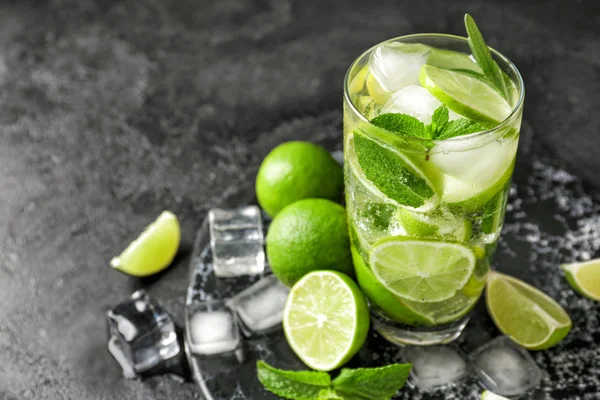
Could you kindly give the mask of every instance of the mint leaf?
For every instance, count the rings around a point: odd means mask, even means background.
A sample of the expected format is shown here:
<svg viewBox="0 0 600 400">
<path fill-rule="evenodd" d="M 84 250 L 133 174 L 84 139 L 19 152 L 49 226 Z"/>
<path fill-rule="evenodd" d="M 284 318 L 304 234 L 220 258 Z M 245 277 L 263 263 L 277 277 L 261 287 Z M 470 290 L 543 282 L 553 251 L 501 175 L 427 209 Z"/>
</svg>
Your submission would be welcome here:
<svg viewBox="0 0 600 400">
<path fill-rule="evenodd" d="M 408 159 L 401 154 L 383 146 L 358 130 L 354 131 L 354 144 L 359 164 L 368 180 L 374 184 L 380 191 L 390 198 L 403 205 L 418 208 L 435 195 L 434 191 L 422 174 Z"/>
<path fill-rule="evenodd" d="M 430 138 L 429 133 L 424 124 L 416 118 L 406 114 L 394 113 L 387 113 L 378 116 L 370 121 L 374 125 L 392 132 L 404 135 L 420 138 Z"/>
<path fill-rule="evenodd" d="M 310 371 L 291 371 L 281 370 L 273 367 L 263 361 L 257 361 L 257 370 L 258 378 L 265 388 L 276 395 L 284 398 L 298 400 L 313 400 L 323 398 L 336 398 L 329 395 L 330 391 L 330 376 L 326 372 Z"/>
<path fill-rule="evenodd" d="M 474 57 L 478 64 L 481 68 L 485 76 L 507 101 L 510 101 L 510 93 L 503 72 L 498 65 L 493 59 L 490 50 L 476 24 L 474 20 L 469 14 L 465 14 L 465 25 L 468 36 L 468 42 Z"/>
<path fill-rule="evenodd" d="M 342 369 L 340 375 L 332 381 L 332 385 L 336 392 L 342 395 L 343 399 L 348 400 L 388 400 L 403 387 L 407 379 L 411 369 L 411 364 L 392 364 L 384 367 L 376 368 Z"/>
<path fill-rule="evenodd" d="M 435 139 L 444 131 L 445 127 L 448 122 L 449 116 L 449 112 L 448 108 L 444 105 L 442 105 L 433 112 L 431 125 L 426 126 L 430 132 L 430 138 Z"/>
<path fill-rule="evenodd" d="M 453 137 L 465 135 L 477 132 L 483 131 L 485 129 L 476 122 L 470 119 L 464 118 L 456 120 L 448 121 L 443 131 L 437 138 L 437 140 L 443 140 L 453 138 Z"/>
</svg>

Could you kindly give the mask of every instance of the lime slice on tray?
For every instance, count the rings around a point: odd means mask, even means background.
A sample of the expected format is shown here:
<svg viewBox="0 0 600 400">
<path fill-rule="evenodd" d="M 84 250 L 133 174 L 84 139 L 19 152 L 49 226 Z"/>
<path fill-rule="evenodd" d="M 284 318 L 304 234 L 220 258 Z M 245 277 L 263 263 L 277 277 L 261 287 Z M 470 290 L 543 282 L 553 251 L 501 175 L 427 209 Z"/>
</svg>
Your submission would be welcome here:
<svg viewBox="0 0 600 400">
<path fill-rule="evenodd" d="M 419 213 L 403 208 L 398 208 L 397 221 L 399 226 L 403 228 L 407 235 L 418 237 L 429 237 L 446 238 L 463 242 L 467 242 L 471 238 L 472 230 L 472 223 L 466 218 L 462 216 L 456 216 L 448 211 L 436 211 L 429 213 Z"/>
<path fill-rule="evenodd" d="M 424 303 L 438 302 L 452 298 L 457 292 L 466 285 L 474 270 L 476 261 L 474 253 L 470 248 L 456 243 L 442 242 L 430 240 L 417 240 L 404 237 L 387 237 L 375 243 L 371 252 L 369 262 L 374 274 L 381 284 L 395 295 L 403 299 Z"/>
<path fill-rule="evenodd" d="M 496 90 L 486 83 L 472 75 L 428 65 L 424 65 L 421 70 L 419 78 L 421 85 L 427 89 L 437 98 L 450 109 L 466 117 L 476 120 L 486 127 L 492 127 L 497 125 L 509 116 L 511 112 L 511 107 L 507 102 Z"/>
<path fill-rule="evenodd" d="M 520 280 L 494 271 L 489 271 L 486 298 L 487 308 L 498 329 L 517 343 L 530 350 L 543 350 L 555 345 L 565 338 L 572 326 L 572 322 L 565 310 L 556 302 L 544 293 L 532 286 Z"/>
<path fill-rule="evenodd" d="M 180 226 L 177 217 L 171 211 L 163 211 L 156 220 L 152 223 L 132 242 L 127 247 L 119 256 L 113 258 L 109 263 L 113 268 L 130 275 L 141 277 L 152 275 L 165 269 L 172 261 L 179 247 L 180 241 Z"/>
<path fill-rule="evenodd" d="M 503 397 L 492 392 L 487 390 L 482 393 L 481 400 L 510 400 L 505 397 Z"/>
<path fill-rule="evenodd" d="M 393 148 L 383 144 L 359 130 L 355 130 L 354 135 L 349 135 L 349 148 L 354 148 L 354 154 L 350 154 L 349 159 L 356 155 L 357 163 L 360 168 L 356 173 L 362 173 L 371 186 L 388 198 L 390 203 L 407 207 L 420 211 L 426 211 L 436 207 L 439 202 L 439 198 L 427 176 L 405 155 Z"/>
<path fill-rule="evenodd" d="M 561 265 L 561 267 L 564 271 L 569 284 L 579 293 L 588 298 L 596 301 L 600 301 L 600 258 L 584 262 L 565 264 Z"/>
<path fill-rule="evenodd" d="M 330 371 L 343 365 L 360 350 L 366 339 L 369 328 L 369 312 L 367 303 L 358 286 L 347 275 L 334 271 L 315 271 L 306 275 L 293 286 L 289 294 L 284 311 L 283 320 L 283 327 L 289 345 L 302 361 L 313 370 Z"/>
</svg>

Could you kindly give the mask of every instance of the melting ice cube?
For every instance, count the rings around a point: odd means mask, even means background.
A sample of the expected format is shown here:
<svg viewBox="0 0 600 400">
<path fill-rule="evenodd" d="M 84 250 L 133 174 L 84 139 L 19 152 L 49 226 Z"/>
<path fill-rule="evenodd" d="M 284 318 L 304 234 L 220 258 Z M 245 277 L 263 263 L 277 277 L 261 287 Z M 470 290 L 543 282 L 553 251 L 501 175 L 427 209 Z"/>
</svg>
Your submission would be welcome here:
<svg viewBox="0 0 600 400">
<path fill-rule="evenodd" d="M 431 123 L 433 112 L 443 104 L 426 89 L 420 86 L 410 85 L 394 93 L 382 108 L 381 113 L 400 113 L 409 115 L 415 117 L 425 124 Z M 450 120 L 461 118 L 461 116 L 450 110 L 449 115 Z"/>
<path fill-rule="evenodd" d="M 241 275 L 256 275 L 262 273 L 265 266 L 264 239 L 261 215 L 260 209 L 256 206 L 248 206 L 240 208 L 227 210 L 221 209 L 213 209 L 209 211 L 209 222 L 210 238 L 214 269 L 215 274 L 220 277 L 233 277 Z"/>
<path fill-rule="evenodd" d="M 137 374 L 143 373 L 155 369 L 169 361 L 170 364 L 183 353 L 179 343 L 175 325 L 170 315 L 155 301 L 151 298 L 145 290 L 139 290 L 132 294 L 130 298 L 108 311 L 107 316 L 110 337 L 109 342 L 109 350 L 122 367 L 126 377 L 133 377 Z"/>
<path fill-rule="evenodd" d="M 252 285 L 232 298 L 229 303 L 235 311 L 238 318 L 241 323 L 240 325 L 244 334 L 249 337 L 266 333 L 279 328 L 282 321 L 283 312 L 289 291 L 289 288 L 283 284 L 272 274 L 263 278 Z"/>
<path fill-rule="evenodd" d="M 466 361 L 457 350 L 449 346 L 429 346 L 425 347 L 409 346 L 404 349 L 404 357 L 406 361 L 413 364 L 411 372 L 411 381 L 418 387 L 425 390 L 446 384 L 449 384 L 460 380 L 466 376 L 468 369 Z"/>
<path fill-rule="evenodd" d="M 391 92 L 397 91 L 409 85 L 419 85 L 419 75 L 421 68 L 426 62 L 431 49 L 426 46 L 418 44 L 398 43 L 381 43 L 374 51 L 371 57 L 371 73 L 384 91 Z"/>
<path fill-rule="evenodd" d="M 505 336 L 501 336 L 485 344 L 476 350 L 471 354 L 477 372 L 486 388 L 497 394 L 505 396 L 513 396 L 522 394 L 539 385 L 542 377 L 541 371 L 527 350 L 517 345 Z"/>
<path fill-rule="evenodd" d="M 190 351 L 195 354 L 206 355 L 226 353 L 238 349 L 241 343 L 241 339 L 238 327 L 232 310 L 222 300 L 212 300 L 210 301 L 194 303 L 187 306 L 186 317 L 188 319 L 187 326 Z"/>
</svg>

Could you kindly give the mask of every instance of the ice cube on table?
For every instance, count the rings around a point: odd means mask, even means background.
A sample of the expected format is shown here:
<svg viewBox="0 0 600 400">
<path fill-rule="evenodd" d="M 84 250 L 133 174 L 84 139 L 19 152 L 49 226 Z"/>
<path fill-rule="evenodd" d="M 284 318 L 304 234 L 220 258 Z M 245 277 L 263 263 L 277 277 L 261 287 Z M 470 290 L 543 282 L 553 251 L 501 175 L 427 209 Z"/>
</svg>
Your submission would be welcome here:
<svg viewBox="0 0 600 400">
<path fill-rule="evenodd" d="M 211 300 L 203 302 L 197 302 L 186 307 L 187 331 L 189 348 L 192 353 L 199 355 L 210 355 L 226 353 L 237 350 L 241 344 L 241 338 L 234 314 L 230 307 L 223 300 Z"/>
<path fill-rule="evenodd" d="M 468 367 L 465 359 L 456 348 L 448 346 L 408 346 L 403 349 L 403 357 L 406 362 L 412 363 L 411 376 L 411 382 L 422 390 L 426 390 L 447 384 L 457 382 L 466 376 L 468 372 Z"/>
<path fill-rule="evenodd" d="M 273 275 L 268 275 L 253 284 L 233 297 L 228 303 L 234 310 L 240 323 L 240 326 L 245 336 L 250 337 L 268 333 L 277 330 L 281 327 L 283 312 L 289 291 L 289 288 L 282 283 Z"/>
<path fill-rule="evenodd" d="M 130 296 L 131 297 L 107 312 L 107 319 L 109 330 L 109 350 L 122 367 L 125 375 L 131 377 L 155 368 L 166 361 L 174 359 L 182 353 L 178 340 L 175 325 L 170 315 L 155 301 L 151 298 L 145 290 L 138 290 Z"/>
<path fill-rule="evenodd" d="M 539 385 L 542 378 L 542 372 L 527 350 L 519 346 L 513 342 L 506 336 L 501 336 L 485 344 L 474 351 L 471 355 L 476 371 L 485 387 L 489 390 L 497 394 L 504 396 L 513 396 L 522 394 Z"/>
<path fill-rule="evenodd" d="M 433 112 L 443 104 L 426 89 L 420 86 L 413 85 L 409 85 L 400 90 L 396 91 L 388 100 L 381 109 L 381 113 L 399 113 L 409 115 L 418 119 L 426 125 L 431 123 Z M 454 120 L 462 117 L 449 109 L 449 119 Z"/>
<path fill-rule="evenodd" d="M 382 43 L 373 51 L 370 61 L 370 72 L 384 91 L 390 92 L 394 92 L 410 85 L 420 85 L 419 80 L 419 75 L 421 68 L 426 62 L 432 48 L 420 44 L 400 43 Z"/>
<path fill-rule="evenodd" d="M 234 277 L 242 275 L 254 275 L 261 274 L 265 267 L 264 240 L 261 212 L 258 206 L 247 206 L 235 209 L 210 209 L 209 214 L 209 221 L 210 241 L 213 258 L 213 265 L 216 276 L 221 277 Z"/>
</svg>

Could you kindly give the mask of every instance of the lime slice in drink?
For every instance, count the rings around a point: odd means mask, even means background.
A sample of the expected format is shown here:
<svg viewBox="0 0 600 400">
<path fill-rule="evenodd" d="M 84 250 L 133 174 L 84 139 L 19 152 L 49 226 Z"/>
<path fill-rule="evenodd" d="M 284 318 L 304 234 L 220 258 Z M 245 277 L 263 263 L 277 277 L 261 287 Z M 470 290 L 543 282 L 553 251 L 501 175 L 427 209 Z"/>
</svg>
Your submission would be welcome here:
<svg viewBox="0 0 600 400">
<path fill-rule="evenodd" d="M 453 297 L 459 290 L 465 286 L 474 270 L 476 261 L 474 253 L 470 248 L 457 243 L 442 242 L 431 240 L 419 240 L 402 237 L 387 237 L 375 243 L 371 252 L 369 262 L 374 274 L 381 284 L 395 295 L 403 299 L 424 303 L 439 302 Z"/>
<path fill-rule="evenodd" d="M 446 210 L 438 210 L 428 213 L 419 213 L 403 208 L 399 208 L 396 216 L 398 225 L 403 228 L 407 235 L 418 237 L 429 237 L 446 238 L 462 242 L 466 242 L 471 238 L 472 230 L 472 224 L 468 219 L 462 216 L 457 216 Z"/>
<path fill-rule="evenodd" d="M 501 226 L 504 219 L 507 200 L 507 196 L 505 192 L 506 187 L 494 196 L 484 207 L 483 215 L 481 225 L 482 232 L 486 234 L 495 234 L 499 235 Z"/>
<path fill-rule="evenodd" d="M 544 293 L 532 286 L 520 280 L 494 271 L 489 271 L 486 298 L 487 308 L 498 329 L 514 341 L 522 346 L 531 350 L 539 350 L 546 349 L 555 345 L 565 338 L 572 326 L 572 322 L 565 310 L 556 302 Z"/>
<path fill-rule="evenodd" d="M 392 94 L 392 92 L 389 92 L 383 89 L 373 74 L 369 73 L 366 79 L 366 85 L 368 94 L 372 97 L 377 104 L 382 105 L 386 103 L 389 98 Z"/>
<path fill-rule="evenodd" d="M 348 148 L 353 148 L 354 152 L 348 156 L 351 160 L 355 155 L 359 169 L 356 173 L 360 175 L 361 171 L 367 181 L 394 204 L 403 206 L 420 211 L 426 211 L 436 207 L 439 202 L 439 197 L 434 190 L 432 184 L 422 171 L 406 156 L 397 150 L 382 143 L 357 129 L 353 135 L 348 135 L 349 144 Z"/>
<path fill-rule="evenodd" d="M 483 72 L 472 56 L 467 54 L 443 49 L 432 48 L 431 52 L 425 64 L 441 68 L 453 70 L 461 70 L 472 71 L 481 75 Z"/>
<path fill-rule="evenodd" d="M 306 275 L 293 286 L 289 294 L 284 311 L 283 320 L 283 327 L 289 345 L 302 361 L 313 370 L 329 371 L 342 366 L 355 354 L 359 351 L 366 339 L 369 328 L 369 312 L 367 303 L 358 286 L 347 275 L 334 271 L 315 271 Z"/>
<path fill-rule="evenodd" d="M 565 271 L 566 277 L 570 285 L 579 293 L 595 301 L 600 301 L 600 258 L 584 262 L 567 264 L 561 265 L 561 268 Z"/>
<path fill-rule="evenodd" d="M 113 268 L 130 275 L 141 277 L 152 275 L 165 269 L 172 261 L 179 247 L 180 241 L 180 226 L 177 217 L 171 211 L 163 211 L 155 221 L 145 228 L 145 230 L 132 242 L 128 246 L 119 256 L 113 258 L 109 263 Z"/>
<path fill-rule="evenodd" d="M 349 84 L 348 89 L 351 94 L 356 94 L 362 91 L 363 87 L 364 87 L 368 72 L 369 72 L 369 66 L 365 66 L 360 69 L 352 79 Z"/>
<path fill-rule="evenodd" d="M 503 397 L 492 392 L 487 390 L 482 393 L 481 400 L 510 400 L 505 397 Z"/>
<path fill-rule="evenodd" d="M 506 101 L 496 90 L 486 83 L 472 75 L 428 65 L 424 65 L 421 70 L 419 78 L 422 85 L 450 109 L 461 115 L 475 120 L 486 127 L 492 127 L 497 125 L 509 116 L 511 112 L 511 107 Z"/>
</svg>

